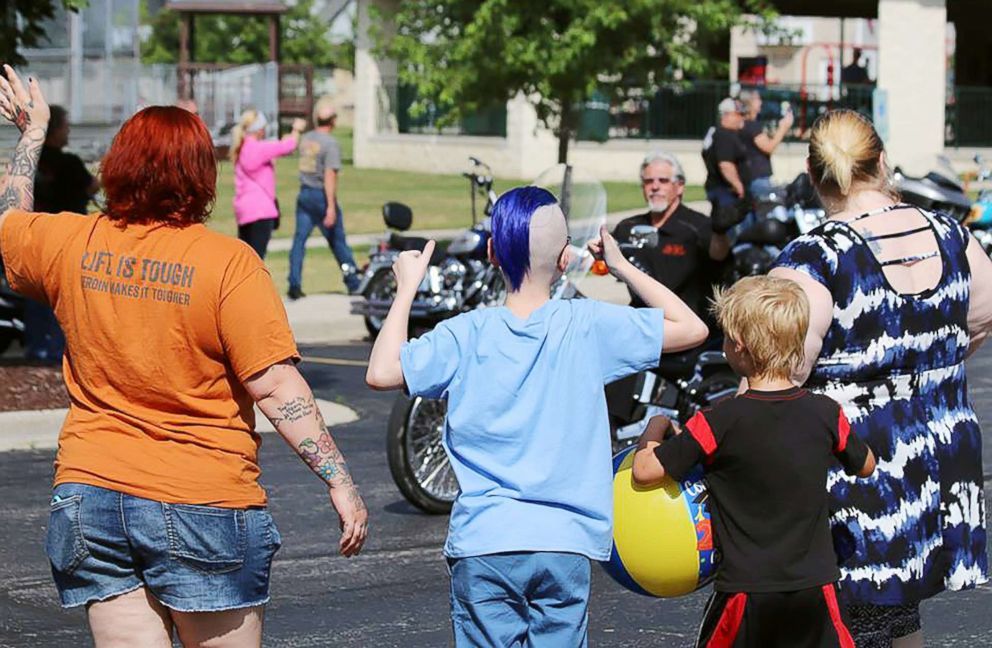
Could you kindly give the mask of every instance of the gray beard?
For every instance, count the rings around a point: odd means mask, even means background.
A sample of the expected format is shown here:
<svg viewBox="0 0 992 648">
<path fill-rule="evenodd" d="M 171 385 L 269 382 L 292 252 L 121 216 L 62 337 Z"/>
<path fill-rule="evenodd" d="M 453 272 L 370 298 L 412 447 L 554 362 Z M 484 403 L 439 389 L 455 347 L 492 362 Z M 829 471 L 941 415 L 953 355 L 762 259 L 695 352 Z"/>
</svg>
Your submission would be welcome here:
<svg viewBox="0 0 992 648">
<path fill-rule="evenodd" d="M 664 213 L 670 207 L 671 203 L 667 202 L 661 203 L 648 201 L 649 212 L 654 213 Z"/>
</svg>

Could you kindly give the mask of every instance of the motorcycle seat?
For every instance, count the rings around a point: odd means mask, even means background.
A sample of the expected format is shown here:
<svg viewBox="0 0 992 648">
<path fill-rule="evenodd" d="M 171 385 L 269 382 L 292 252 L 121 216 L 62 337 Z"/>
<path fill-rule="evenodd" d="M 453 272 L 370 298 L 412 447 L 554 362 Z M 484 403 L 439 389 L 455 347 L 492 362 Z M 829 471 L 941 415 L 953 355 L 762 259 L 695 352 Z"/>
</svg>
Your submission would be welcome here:
<svg viewBox="0 0 992 648">
<path fill-rule="evenodd" d="M 784 222 L 771 218 L 766 218 L 752 226 L 740 234 L 737 243 L 748 243 L 756 245 L 769 245 L 780 246 L 785 244 L 789 239 L 789 233 L 788 228 Z"/>
<path fill-rule="evenodd" d="M 389 239 L 389 247 L 397 251 L 401 251 L 415 250 L 422 251 L 429 240 L 423 237 L 407 236 L 391 233 Z M 435 248 L 430 263 L 434 265 L 439 265 L 445 256 L 445 247 L 439 244 Z"/>
<path fill-rule="evenodd" d="M 723 342 L 723 336 L 719 334 L 711 334 L 702 345 L 682 352 L 662 354 L 657 372 L 660 376 L 670 379 L 688 378 L 692 376 L 701 355 L 705 352 L 722 350 Z"/>
<path fill-rule="evenodd" d="M 697 348 L 685 352 L 670 354 L 663 354 L 659 365 L 657 371 L 659 375 L 670 380 L 690 378 L 694 371 L 697 360 L 703 349 Z"/>
</svg>

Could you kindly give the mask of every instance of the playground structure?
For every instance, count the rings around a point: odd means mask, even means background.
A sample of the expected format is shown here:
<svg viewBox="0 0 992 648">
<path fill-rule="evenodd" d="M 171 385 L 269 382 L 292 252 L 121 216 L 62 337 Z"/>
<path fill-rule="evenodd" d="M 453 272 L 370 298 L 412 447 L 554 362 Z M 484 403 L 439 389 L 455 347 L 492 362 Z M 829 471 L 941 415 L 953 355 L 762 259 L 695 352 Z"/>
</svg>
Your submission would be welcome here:
<svg viewBox="0 0 992 648">
<path fill-rule="evenodd" d="M 288 10 L 280 0 L 238 0 L 234 1 L 214 0 L 170 0 L 164 7 L 178 13 L 180 17 L 177 92 L 179 98 L 196 100 L 204 114 L 210 115 L 216 127 L 223 128 L 234 121 L 243 108 L 251 105 L 267 113 L 272 119 L 273 128 L 278 129 L 278 121 L 296 118 L 309 119 L 314 105 L 312 64 L 280 64 L 280 16 Z M 196 30 L 196 15 L 251 15 L 266 20 L 268 28 L 268 62 L 258 66 L 244 66 L 194 61 Z"/>
</svg>

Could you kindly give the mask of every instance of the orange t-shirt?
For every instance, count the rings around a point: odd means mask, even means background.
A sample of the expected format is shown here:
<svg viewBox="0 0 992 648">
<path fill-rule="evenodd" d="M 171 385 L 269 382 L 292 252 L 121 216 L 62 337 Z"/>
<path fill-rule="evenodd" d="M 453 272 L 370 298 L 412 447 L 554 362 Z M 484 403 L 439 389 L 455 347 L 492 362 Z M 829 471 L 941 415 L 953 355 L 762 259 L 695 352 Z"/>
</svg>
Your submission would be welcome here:
<svg viewBox="0 0 992 648">
<path fill-rule="evenodd" d="M 52 305 L 65 334 L 64 378 L 72 404 L 60 434 L 54 483 L 84 483 L 158 501 L 238 508 L 265 505 L 266 494 L 257 481 L 260 471 L 256 458 L 261 439 L 254 431 L 253 403 L 242 383 L 252 375 L 282 360 L 299 357 L 283 304 L 262 261 L 246 244 L 198 225 L 180 228 L 157 224 L 120 226 L 103 216 L 53 215 L 10 211 L 0 232 L 0 243 L 11 288 L 25 295 Z"/>
</svg>

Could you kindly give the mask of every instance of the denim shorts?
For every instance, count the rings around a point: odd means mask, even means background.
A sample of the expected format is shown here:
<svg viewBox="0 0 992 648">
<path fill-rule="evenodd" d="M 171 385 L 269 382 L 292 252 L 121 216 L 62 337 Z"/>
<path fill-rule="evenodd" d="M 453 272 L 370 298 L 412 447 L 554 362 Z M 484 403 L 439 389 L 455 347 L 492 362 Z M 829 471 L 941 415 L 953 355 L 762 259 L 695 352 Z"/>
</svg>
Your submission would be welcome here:
<svg viewBox="0 0 992 648">
<path fill-rule="evenodd" d="M 267 603 L 271 560 L 282 542 L 273 520 L 266 509 L 231 509 L 197 505 L 171 504 L 136 497 L 94 486 L 69 483 L 59 485 L 53 490 L 46 548 L 63 608 L 69 608 L 103 600 L 144 587 L 167 607 L 180 612 L 207 612 L 257 606 Z"/>
</svg>

